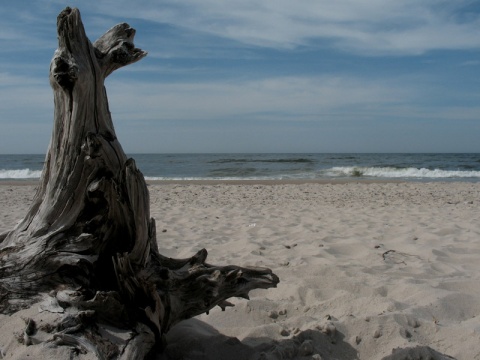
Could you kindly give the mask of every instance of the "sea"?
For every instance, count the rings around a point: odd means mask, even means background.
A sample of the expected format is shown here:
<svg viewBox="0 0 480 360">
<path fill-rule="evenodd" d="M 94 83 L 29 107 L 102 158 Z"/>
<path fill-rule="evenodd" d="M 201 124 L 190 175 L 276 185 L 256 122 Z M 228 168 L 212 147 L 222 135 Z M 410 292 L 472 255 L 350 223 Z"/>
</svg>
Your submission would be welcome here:
<svg viewBox="0 0 480 360">
<path fill-rule="evenodd" d="M 392 180 L 415 181 L 455 181 L 480 182 L 480 153 L 391 153 L 269 153 L 246 153 L 240 154 L 216 153 L 214 154 L 132 154 L 127 156 L 134 158 L 138 167 L 142 172 L 147 180 L 320 180 L 350 179 L 357 180 Z M 13 180 L 35 180 L 40 178 L 45 158 L 44 154 L 17 155 L 0 155 L 0 181 Z"/>
</svg>

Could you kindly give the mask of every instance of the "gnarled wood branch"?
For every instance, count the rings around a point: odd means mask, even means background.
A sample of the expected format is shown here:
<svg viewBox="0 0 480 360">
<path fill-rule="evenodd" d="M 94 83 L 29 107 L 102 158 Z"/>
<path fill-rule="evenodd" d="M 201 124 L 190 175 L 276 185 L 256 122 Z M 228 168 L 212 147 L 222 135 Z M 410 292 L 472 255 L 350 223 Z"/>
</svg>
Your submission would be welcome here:
<svg viewBox="0 0 480 360">
<path fill-rule="evenodd" d="M 206 263 L 207 251 L 202 250 L 190 258 L 177 260 L 164 257 L 159 253 L 156 241 L 155 221 L 150 218 L 148 190 L 143 175 L 137 168 L 133 159 L 128 159 L 116 137 L 103 81 L 116 69 L 141 60 L 148 53 L 135 47 L 133 41 L 135 30 L 125 23 L 115 26 L 93 44 L 86 37 L 79 10 L 67 8 L 57 17 L 58 45 L 50 66 L 50 80 L 54 95 L 54 128 L 39 187 L 30 209 L 22 222 L 13 230 L 0 236 L 0 312 L 10 313 L 32 304 L 40 299 L 40 293 L 49 293 L 57 313 L 63 308 L 72 307 L 79 311 L 73 326 L 69 326 L 69 335 L 62 331 L 53 335 L 58 344 L 75 342 L 80 347 L 94 347 L 99 356 L 105 356 L 104 341 L 101 347 L 94 343 L 98 337 L 93 330 L 86 341 L 82 338 L 97 322 L 108 321 L 116 326 L 135 329 L 147 348 L 139 352 L 126 344 L 112 353 L 124 358 L 128 353 L 142 358 L 155 343 L 160 344 L 165 333 L 178 322 L 209 310 L 218 305 L 223 309 L 231 305 L 226 299 L 234 296 L 247 298 L 251 289 L 275 287 L 279 280 L 269 269 L 211 265 Z M 87 312 L 95 321 L 82 322 Z"/>
</svg>

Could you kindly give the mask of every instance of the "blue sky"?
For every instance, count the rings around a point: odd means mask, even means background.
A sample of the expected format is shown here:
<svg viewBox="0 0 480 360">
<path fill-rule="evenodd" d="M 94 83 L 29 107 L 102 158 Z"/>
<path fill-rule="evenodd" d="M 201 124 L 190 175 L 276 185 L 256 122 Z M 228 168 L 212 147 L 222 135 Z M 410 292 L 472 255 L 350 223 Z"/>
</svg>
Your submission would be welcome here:
<svg viewBox="0 0 480 360">
<path fill-rule="evenodd" d="M 29 1 L 3 1 L 0 13 L 0 153 L 44 153 L 47 149 L 53 124 L 53 97 L 48 78 L 49 64 L 57 45 L 56 16 L 66 6 L 79 7 L 86 31 L 92 42 L 117 23 L 126 22 L 137 30 L 135 45 L 150 53 L 144 60 L 114 72 L 105 80 L 116 133 L 127 153 L 206 152 L 480 152 L 480 1 L 406 0 L 236 0 L 163 0 Z"/>
</svg>

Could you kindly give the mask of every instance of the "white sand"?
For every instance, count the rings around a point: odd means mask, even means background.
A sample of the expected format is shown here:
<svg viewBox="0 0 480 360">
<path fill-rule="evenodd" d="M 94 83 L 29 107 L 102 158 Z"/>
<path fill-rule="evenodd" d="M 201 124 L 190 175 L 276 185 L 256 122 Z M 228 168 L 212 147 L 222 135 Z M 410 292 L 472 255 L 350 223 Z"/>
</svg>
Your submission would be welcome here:
<svg viewBox="0 0 480 360">
<path fill-rule="evenodd" d="M 281 184 L 271 185 L 154 184 L 149 186 L 151 194 L 151 215 L 157 220 L 157 236 L 161 254 L 179 258 L 188 257 L 203 247 L 209 251 L 209 263 L 221 265 L 232 264 L 270 267 L 280 278 L 278 289 L 252 291 L 250 300 L 232 299 L 236 306 L 223 312 L 219 309 L 179 324 L 169 332 L 167 352 L 157 359 L 247 359 L 266 358 L 379 360 L 390 354 L 394 348 L 425 345 L 459 360 L 480 360 L 480 183 L 399 183 Z M 34 194 L 34 186 L 4 185 L 0 186 L 0 232 L 10 229 L 25 213 Z M 0 315 L 0 347 L 8 357 L 27 359 L 25 347 L 12 341 L 12 332 L 21 331 L 22 321 Z"/>
</svg>

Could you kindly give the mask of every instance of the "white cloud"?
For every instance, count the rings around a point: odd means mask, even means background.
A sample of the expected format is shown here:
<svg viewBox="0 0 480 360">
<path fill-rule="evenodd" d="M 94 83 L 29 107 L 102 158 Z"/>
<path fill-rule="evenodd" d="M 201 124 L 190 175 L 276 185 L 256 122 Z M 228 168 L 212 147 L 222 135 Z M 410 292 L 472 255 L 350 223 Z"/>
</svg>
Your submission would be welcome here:
<svg viewBox="0 0 480 360">
<path fill-rule="evenodd" d="M 419 54 L 436 49 L 462 49 L 479 48 L 480 14 L 463 10 L 470 3 L 466 1 L 451 2 L 435 0 L 370 0 L 366 1 L 350 0 L 267 0 L 261 1 L 245 0 L 241 1 L 227 0 L 223 1 L 209 0 L 200 1 L 186 0 L 181 2 L 167 0 L 160 3 L 151 1 L 127 2 L 122 1 L 108 2 L 99 2 L 97 11 L 121 17 L 129 16 L 188 29 L 193 32 L 205 33 L 251 45 L 278 48 L 291 48 L 303 45 L 312 45 L 319 40 L 327 40 L 337 47 L 349 51 L 367 54 Z"/>
<path fill-rule="evenodd" d="M 18 122 L 41 121 L 45 120 L 48 122 L 53 116 L 53 98 L 52 91 L 49 85 L 47 76 L 45 79 L 32 78 L 25 76 L 19 76 L 6 73 L 0 73 L 0 123 L 3 127 L 10 122 Z"/>
<path fill-rule="evenodd" d="M 176 1 L 172 0 L 140 0 L 135 2 L 123 0 L 84 1 L 67 3 L 55 0 L 30 4 L 26 6 L 10 6 L 3 11 L 0 27 L 0 40 L 18 44 L 17 48 L 37 48 L 54 46 L 55 17 L 65 5 L 80 7 L 87 30 L 94 40 L 115 23 L 131 19 L 169 25 L 188 32 L 194 36 L 206 34 L 251 46 L 288 49 L 304 46 L 333 46 L 342 50 L 366 55 L 403 54 L 421 54 L 430 50 L 455 49 L 480 49 L 480 12 L 468 9 L 469 1 L 421 0 L 296 0 L 265 0 L 261 1 L 247 0 L 205 0 L 201 1 L 191 0 Z M 199 47 L 193 47 L 193 51 L 199 53 Z M 52 32 L 51 38 L 45 37 Z"/>
<path fill-rule="evenodd" d="M 301 77 L 276 77 L 243 82 L 238 79 L 231 83 L 219 82 L 189 83 L 165 83 L 147 84 L 130 82 L 113 81 L 106 85 L 110 100 L 110 106 L 114 119 L 125 120 L 219 120 L 230 121 L 240 118 L 246 119 L 265 118 L 272 120 L 294 120 L 298 119 L 321 120 L 323 116 L 347 114 L 354 116 L 367 113 L 374 113 L 380 109 L 384 111 L 388 108 L 411 100 L 416 95 L 400 86 L 394 86 L 386 81 L 324 76 L 311 78 Z M 134 89 L 133 94 L 124 90 L 128 88 Z"/>
<path fill-rule="evenodd" d="M 464 62 L 459 65 L 461 66 L 480 66 L 480 60 L 470 60 L 468 61 L 464 61 Z"/>
<path fill-rule="evenodd" d="M 3 2 L 0 12 L 0 41 L 2 41 L 2 52 L 21 51 L 29 51 L 33 52 L 40 49 L 51 48 L 56 45 L 56 40 L 55 36 L 56 26 L 57 7 L 52 7 L 49 1 L 41 2 L 28 2 L 23 3 Z"/>
</svg>

